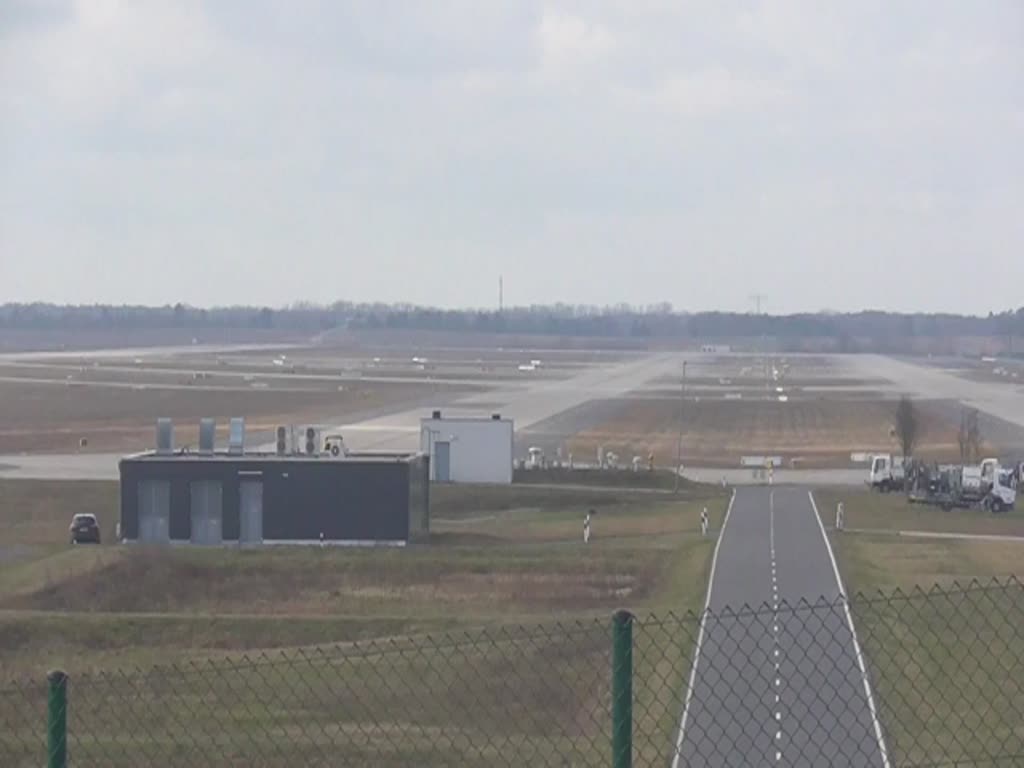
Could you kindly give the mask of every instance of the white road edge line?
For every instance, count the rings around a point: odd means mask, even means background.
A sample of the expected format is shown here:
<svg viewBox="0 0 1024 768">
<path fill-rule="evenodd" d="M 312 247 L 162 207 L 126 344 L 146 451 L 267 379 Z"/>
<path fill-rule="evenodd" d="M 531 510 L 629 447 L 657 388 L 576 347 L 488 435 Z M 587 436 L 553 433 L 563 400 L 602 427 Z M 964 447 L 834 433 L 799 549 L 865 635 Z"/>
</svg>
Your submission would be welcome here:
<svg viewBox="0 0 1024 768">
<path fill-rule="evenodd" d="M 861 675 L 876 738 L 882 760 L 883 768 L 890 768 L 890 763 L 866 667 L 862 651 L 854 625 L 845 588 L 843 584 L 834 553 L 820 516 L 812 491 L 808 491 L 808 495 L 831 561 L 849 629 L 850 629 L 856 656 Z"/>
<path fill-rule="evenodd" d="M 705 628 L 705 621 L 709 610 L 719 550 L 729 521 L 737 493 L 734 488 L 714 550 L 710 569 L 709 580 L 703 612 L 701 616 L 699 629 L 684 706 L 676 741 L 675 752 L 672 763 L 672 768 L 678 768 L 689 708 L 693 693 Z"/>
</svg>

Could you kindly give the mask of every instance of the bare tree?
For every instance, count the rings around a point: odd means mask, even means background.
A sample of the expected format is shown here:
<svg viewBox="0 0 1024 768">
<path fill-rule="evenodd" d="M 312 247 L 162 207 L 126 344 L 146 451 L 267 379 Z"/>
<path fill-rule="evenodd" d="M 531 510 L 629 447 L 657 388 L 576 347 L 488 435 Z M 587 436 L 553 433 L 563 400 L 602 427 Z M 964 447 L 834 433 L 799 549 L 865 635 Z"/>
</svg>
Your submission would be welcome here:
<svg viewBox="0 0 1024 768">
<path fill-rule="evenodd" d="M 958 434 L 958 440 L 961 462 L 966 464 L 980 462 L 982 439 L 977 409 L 962 409 L 960 428 Z"/>
<path fill-rule="evenodd" d="M 980 461 L 982 451 L 981 446 L 982 438 L 979 423 L 979 415 L 977 409 L 971 409 L 968 420 L 968 442 L 970 453 L 970 461 L 973 463 Z"/>
<path fill-rule="evenodd" d="M 904 394 L 896 407 L 893 429 L 894 434 L 898 441 L 903 452 L 904 462 L 910 459 L 921 437 L 923 429 L 919 413 L 912 399 Z"/>
</svg>

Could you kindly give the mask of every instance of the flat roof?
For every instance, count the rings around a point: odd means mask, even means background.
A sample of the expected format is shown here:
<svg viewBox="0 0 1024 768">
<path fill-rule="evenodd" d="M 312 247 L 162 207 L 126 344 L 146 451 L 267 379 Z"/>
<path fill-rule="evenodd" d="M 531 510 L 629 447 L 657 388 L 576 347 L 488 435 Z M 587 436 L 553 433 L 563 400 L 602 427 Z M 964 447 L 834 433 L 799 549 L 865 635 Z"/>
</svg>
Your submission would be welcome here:
<svg viewBox="0 0 1024 768">
<path fill-rule="evenodd" d="M 155 451 L 148 451 L 123 457 L 122 461 L 135 461 L 144 462 L 159 461 L 182 462 L 268 462 L 291 463 L 382 463 L 409 462 L 420 456 L 420 452 L 353 452 L 343 457 L 326 454 L 288 454 L 280 455 L 275 452 L 265 452 L 249 451 L 239 454 L 227 453 L 223 451 L 204 453 L 192 450 L 186 451 L 176 450 L 171 453 L 159 453 Z"/>
<path fill-rule="evenodd" d="M 514 419 L 504 417 L 496 419 L 489 416 L 458 416 L 460 415 L 450 416 L 443 415 L 438 418 L 431 416 L 427 416 L 421 417 L 421 422 L 454 422 L 458 421 L 467 422 L 484 422 L 507 423 L 511 423 Z"/>
</svg>

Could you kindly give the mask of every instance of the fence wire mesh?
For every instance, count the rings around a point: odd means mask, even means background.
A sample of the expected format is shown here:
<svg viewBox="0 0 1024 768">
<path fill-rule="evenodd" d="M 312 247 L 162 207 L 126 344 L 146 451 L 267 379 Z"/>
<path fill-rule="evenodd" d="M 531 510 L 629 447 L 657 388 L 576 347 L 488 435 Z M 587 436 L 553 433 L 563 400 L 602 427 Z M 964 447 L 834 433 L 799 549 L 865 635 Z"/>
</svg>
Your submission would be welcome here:
<svg viewBox="0 0 1024 768">
<path fill-rule="evenodd" d="M 880 595 L 692 615 L 632 618 L 629 659 L 613 653 L 613 624 L 605 619 L 372 640 L 349 644 L 77 675 L 71 669 L 67 687 L 67 764 L 75 766 L 512 766 L 722 766 L 745 765 L 840 766 L 953 766 L 1024 765 L 1024 589 L 1017 581 Z M 38 766 L 48 761 L 46 678 L 0 684 L 0 766 Z M 614 670 L 629 674 L 631 750 L 615 756 L 612 749 Z"/>
</svg>

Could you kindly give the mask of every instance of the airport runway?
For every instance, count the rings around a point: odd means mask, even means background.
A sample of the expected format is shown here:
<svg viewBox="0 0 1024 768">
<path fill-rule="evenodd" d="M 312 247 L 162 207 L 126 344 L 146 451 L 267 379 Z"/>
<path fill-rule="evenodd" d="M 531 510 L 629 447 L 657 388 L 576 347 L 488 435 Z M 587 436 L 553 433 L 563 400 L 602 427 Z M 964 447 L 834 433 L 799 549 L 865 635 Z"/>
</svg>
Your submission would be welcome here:
<svg viewBox="0 0 1024 768">
<path fill-rule="evenodd" d="M 831 551 L 808 492 L 794 488 L 737 489 L 717 547 L 708 597 L 709 613 L 695 651 L 694 670 L 677 741 L 677 757 L 672 766 L 845 766 L 889 768 L 850 617 L 841 598 L 842 589 Z M 816 602 L 827 600 L 813 611 L 800 608 L 801 601 Z"/>
<path fill-rule="evenodd" d="M 436 404 L 448 415 L 485 416 L 494 411 L 514 420 L 517 432 L 591 399 L 613 397 L 629 391 L 657 377 L 682 371 L 679 354 L 660 354 L 624 363 L 617 363 L 590 368 L 573 377 L 557 380 L 537 378 L 533 381 L 498 384 L 494 389 Z M 419 448 L 420 419 L 430 414 L 431 407 L 421 406 L 353 423 L 336 423 L 325 417 L 322 426 L 323 433 L 340 432 L 350 448 L 356 450 L 413 451 Z M 0 456 L 0 477 L 44 479 L 117 479 L 119 454 L 80 454 L 48 455 L 40 454 L 27 456 Z M 255 443 L 257 450 L 274 450 L 274 443 Z"/>
<path fill-rule="evenodd" d="M 665 353 L 587 369 L 570 379 L 531 379 L 495 383 L 494 389 L 433 404 L 448 414 L 480 416 L 495 412 L 515 420 L 517 435 L 525 438 L 533 427 L 543 427 L 543 422 L 594 400 L 616 397 L 640 389 L 664 376 L 680 375 L 682 357 L 677 353 Z M 968 381 L 938 369 L 875 355 L 850 355 L 836 357 L 847 373 L 892 381 L 888 386 L 873 385 L 891 392 L 907 392 L 920 397 L 960 400 L 1018 426 L 1024 426 L 1024 394 L 1017 388 L 1003 384 Z M 420 419 L 429 414 L 431 408 L 421 406 L 355 422 L 338 422 L 326 415 L 321 425 L 325 432 L 341 432 L 352 449 L 360 450 L 402 451 L 418 449 Z M 0 476 L 43 478 L 117 478 L 116 456 L 73 454 L 68 455 L 0 456 Z M 778 482 L 837 485 L 860 484 L 864 470 L 808 470 L 775 477 Z M 132 358 L 137 355 L 160 357 L 180 352 L 251 349 L 264 350 L 261 345 L 237 345 L 220 347 L 190 347 L 137 350 L 103 350 L 90 353 L 65 353 L 68 358 L 80 359 L 85 356 Z M 731 485 L 754 482 L 752 474 L 745 470 L 702 470 L 695 468 L 687 473 L 695 479 L 718 482 L 724 473 Z M 22 353 L 0 356 L 13 361 L 33 360 L 32 354 Z M 270 450 L 273 444 L 255 443 L 256 448 Z M 691 362 L 700 360 L 701 354 L 686 354 Z M 39 357 L 53 358 L 55 353 L 39 353 Z M 269 436 L 258 435 L 254 440 L 269 440 Z"/>
<path fill-rule="evenodd" d="M 517 433 L 527 430 L 535 424 L 590 400 L 619 396 L 661 376 L 681 373 L 681 357 L 677 354 L 660 354 L 628 362 L 595 367 L 567 379 L 539 379 L 531 383 L 499 384 L 495 389 L 462 397 L 441 408 L 446 415 L 485 416 L 493 411 L 514 420 Z M 332 425 L 323 429 L 342 433 L 348 446 L 357 450 L 416 450 L 419 445 L 420 419 L 429 415 L 430 409 L 416 408 L 361 422 Z"/>
<path fill-rule="evenodd" d="M 885 378 L 892 382 L 891 390 L 923 399 L 946 399 L 959 401 L 980 411 L 1007 421 L 1018 426 L 1024 426 L 1024 390 L 1009 383 L 974 381 L 962 378 L 939 368 L 909 362 L 880 355 L 851 355 L 845 360 L 852 370 L 863 375 Z"/>
<path fill-rule="evenodd" d="M 225 354 L 243 352 L 260 352 L 286 350 L 302 346 L 294 343 L 268 344 L 259 343 L 249 344 L 200 344 L 169 346 L 156 346 L 144 347 L 25 351 L 0 353 L 0 362 L 45 361 L 101 359 L 158 359 L 187 354 Z"/>
</svg>

